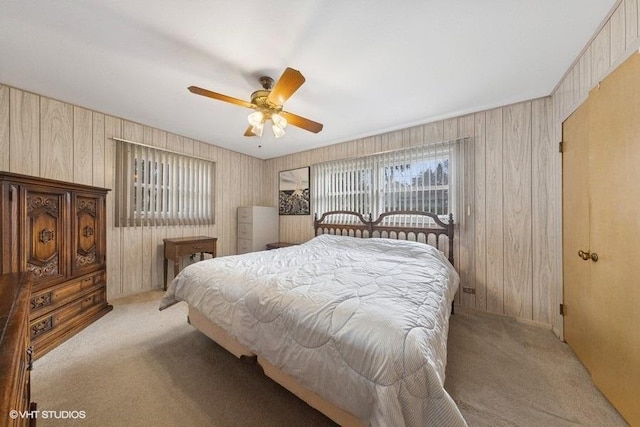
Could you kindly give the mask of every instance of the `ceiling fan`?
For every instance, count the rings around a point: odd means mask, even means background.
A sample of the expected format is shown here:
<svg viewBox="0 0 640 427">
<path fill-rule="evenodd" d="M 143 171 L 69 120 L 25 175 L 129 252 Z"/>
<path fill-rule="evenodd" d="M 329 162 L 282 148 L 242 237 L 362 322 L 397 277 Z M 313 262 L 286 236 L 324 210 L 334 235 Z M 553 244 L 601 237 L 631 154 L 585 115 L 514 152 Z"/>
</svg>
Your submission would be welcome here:
<svg viewBox="0 0 640 427">
<path fill-rule="evenodd" d="M 255 136 L 262 136 L 263 128 L 266 121 L 271 120 L 273 133 L 276 138 L 283 136 L 285 127 L 289 124 L 314 133 L 320 132 L 324 128 L 322 124 L 283 110 L 283 104 L 305 81 L 304 76 L 297 70 L 287 67 L 274 86 L 274 81 L 271 77 L 265 76 L 260 77 L 259 81 L 263 88 L 252 93 L 250 102 L 214 92 L 191 85 L 188 89 L 192 93 L 256 110 L 248 116 L 249 126 L 243 135 L 248 137 Z"/>
</svg>

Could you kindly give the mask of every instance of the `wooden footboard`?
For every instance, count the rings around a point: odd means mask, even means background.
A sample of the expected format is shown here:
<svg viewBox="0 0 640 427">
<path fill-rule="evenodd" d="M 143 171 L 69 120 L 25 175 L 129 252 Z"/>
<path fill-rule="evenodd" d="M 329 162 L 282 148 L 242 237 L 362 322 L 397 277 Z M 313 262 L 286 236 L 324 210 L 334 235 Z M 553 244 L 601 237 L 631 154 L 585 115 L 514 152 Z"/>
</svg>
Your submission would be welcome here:
<svg viewBox="0 0 640 427">
<path fill-rule="evenodd" d="M 353 415 L 331 403 L 321 397 L 315 393 L 305 388 L 292 377 L 278 369 L 261 357 L 257 355 L 257 360 L 266 375 L 312 407 L 343 427 L 364 427 L 364 425 Z M 193 307 L 189 306 L 189 323 L 205 335 L 234 355 L 239 358 L 246 356 L 251 357 L 256 356 L 250 349 L 240 344 L 236 341 L 223 330 L 204 316 L 203 314 Z"/>
</svg>

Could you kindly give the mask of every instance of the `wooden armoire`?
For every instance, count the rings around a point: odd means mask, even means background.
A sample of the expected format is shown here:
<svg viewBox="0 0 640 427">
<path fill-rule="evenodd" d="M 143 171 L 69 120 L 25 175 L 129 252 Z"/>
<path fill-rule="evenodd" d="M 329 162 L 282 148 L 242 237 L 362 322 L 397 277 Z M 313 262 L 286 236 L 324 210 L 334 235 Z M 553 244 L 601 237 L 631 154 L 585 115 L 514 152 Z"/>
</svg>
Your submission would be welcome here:
<svg viewBox="0 0 640 427">
<path fill-rule="evenodd" d="M 111 310 L 106 298 L 106 189 L 4 172 L 0 172 L 0 273 L 31 271 L 33 275 L 33 283 L 29 306 L 30 335 L 36 359 Z"/>
</svg>

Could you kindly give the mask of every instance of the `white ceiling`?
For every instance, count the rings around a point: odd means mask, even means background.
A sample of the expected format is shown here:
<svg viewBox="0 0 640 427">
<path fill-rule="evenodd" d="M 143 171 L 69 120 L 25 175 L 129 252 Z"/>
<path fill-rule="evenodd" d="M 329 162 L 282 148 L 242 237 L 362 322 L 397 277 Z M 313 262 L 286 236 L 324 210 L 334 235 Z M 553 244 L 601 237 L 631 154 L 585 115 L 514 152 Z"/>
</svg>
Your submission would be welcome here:
<svg viewBox="0 0 640 427">
<path fill-rule="evenodd" d="M 362 0 L 340 1 L 320 0 L 236 1 L 120 0 L 0 0 L 0 82 L 261 158 L 269 158 L 529 99 L 549 95 L 617 0 Z M 285 110 L 325 124 L 322 132 L 314 134 L 289 126 L 284 137 L 276 140 L 266 128 L 262 138 L 244 138 L 249 109 L 191 94 L 186 87 L 194 85 L 248 101 L 252 92 L 260 88 L 258 77 L 265 74 L 277 79 L 287 66 L 300 70 L 307 81 L 285 104 Z"/>
</svg>

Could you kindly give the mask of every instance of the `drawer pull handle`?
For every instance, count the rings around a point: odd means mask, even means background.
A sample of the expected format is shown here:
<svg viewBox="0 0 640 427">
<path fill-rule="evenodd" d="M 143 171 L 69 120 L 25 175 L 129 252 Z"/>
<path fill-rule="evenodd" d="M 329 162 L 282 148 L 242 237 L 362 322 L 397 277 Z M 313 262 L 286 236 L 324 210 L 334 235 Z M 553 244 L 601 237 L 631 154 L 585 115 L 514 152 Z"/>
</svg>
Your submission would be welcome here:
<svg viewBox="0 0 640 427">
<path fill-rule="evenodd" d="M 53 318 L 50 316 L 31 326 L 31 337 L 33 338 L 41 335 L 41 334 L 45 333 L 53 328 Z"/>
<path fill-rule="evenodd" d="M 32 370 L 33 366 L 33 355 L 34 353 L 33 346 L 29 346 L 26 351 L 27 357 L 27 370 L 30 371 Z"/>
<path fill-rule="evenodd" d="M 52 296 L 53 298 L 52 292 L 47 292 L 47 293 L 34 297 L 31 300 L 31 309 L 34 310 L 52 304 L 53 300 Z"/>
<path fill-rule="evenodd" d="M 41 242 L 46 244 L 50 241 L 54 240 L 54 231 L 49 229 L 43 229 L 40 233 L 39 237 Z"/>
<path fill-rule="evenodd" d="M 83 232 L 84 237 L 89 237 L 93 235 L 94 235 L 94 229 L 88 225 L 84 227 Z"/>
</svg>

